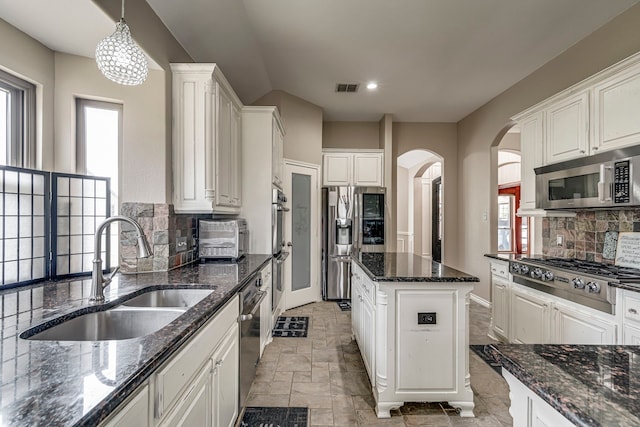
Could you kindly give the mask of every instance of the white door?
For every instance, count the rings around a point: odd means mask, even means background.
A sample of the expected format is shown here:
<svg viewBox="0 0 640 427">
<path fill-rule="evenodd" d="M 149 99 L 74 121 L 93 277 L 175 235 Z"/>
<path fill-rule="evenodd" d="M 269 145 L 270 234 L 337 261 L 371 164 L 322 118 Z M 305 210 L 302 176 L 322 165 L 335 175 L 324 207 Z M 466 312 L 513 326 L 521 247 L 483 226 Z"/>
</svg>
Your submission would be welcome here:
<svg viewBox="0 0 640 427">
<path fill-rule="evenodd" d="M 319 214 L 320 210 L 319 199 L 319 166 L 286 160 L 283 188 L 288 200 L 289 211 L 284 214 L 284 238 L 291 255 L 286 259 L 284 267 L 284 308 L 288 309 L 321 300 L 321 292 L 319 276 L 320 256 Z"/>
</svg>

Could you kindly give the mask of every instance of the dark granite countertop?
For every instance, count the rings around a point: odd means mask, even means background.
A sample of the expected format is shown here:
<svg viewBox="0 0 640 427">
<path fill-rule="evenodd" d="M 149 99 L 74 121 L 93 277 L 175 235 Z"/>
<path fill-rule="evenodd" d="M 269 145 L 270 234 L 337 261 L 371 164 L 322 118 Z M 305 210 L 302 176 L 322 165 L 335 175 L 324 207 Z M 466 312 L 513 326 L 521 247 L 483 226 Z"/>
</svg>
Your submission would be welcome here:
<svg viewBox="0 0 640 427">
<path fill-rule="evenodd" d="M 421 257 L 411 253 L 400 253 L 386 252 L 382 253 L 372 252 L 365 252 L 356 254 L 351 257 L 363 268 L 372 281 L 397 282 L 479 282 L 478 278 L 470 275 L 437 262 L 426 260 Z"/>
<path fill-rule="evenodd" d="M 640 347 L 607 345 L 599 346 L 575 345 L 523 345 L 494 344 L 485 346 L 485 352 L 502 364 L 504 368 L 574 424 L 580 426 L 598 426 L 607 427 L 640 425 Z"/>
<path fill-rule="evenodd" d="M 499 253 L 488 253 L 483 255 L 486 257 L 491 258 L 502 261 L 516 261 L 526 257 L 533 258 L 542 256 L 540 255 L 533 255 L 519 254 Z"/>
<path fill-rule="evenodd" d="M 210 288 L 214 292 L 167 326 L 152 334 L 142 337 L 116 341 L 79 342 L 63 341 L 29 341 L 18 337 L 26 329 L 79 310 L 97 311 L 101 306 L 88 306 L 90 280 L 86 278 L 69 281 L 47 282 L 0 292 L 2 315 L 0 351 L 0 422 L 1 426 L 93 426 L 103 420 L 205 323 L 260 269 L 271 259 L 271 255 L 247 255 L 236 265 L 213 263 L 193 264 L 168 272 L 131 275 L 118 275 L 105 290 L 106 306 L 111 307 L 146 289 L 175 288 Z"/>
</svg>

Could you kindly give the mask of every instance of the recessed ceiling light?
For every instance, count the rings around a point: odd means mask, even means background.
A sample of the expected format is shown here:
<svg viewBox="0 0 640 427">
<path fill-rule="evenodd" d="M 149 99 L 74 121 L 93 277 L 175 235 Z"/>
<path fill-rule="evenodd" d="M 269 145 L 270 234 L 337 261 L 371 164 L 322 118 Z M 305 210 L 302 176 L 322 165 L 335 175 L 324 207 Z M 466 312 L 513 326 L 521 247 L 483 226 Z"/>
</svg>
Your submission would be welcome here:
<svg viewBox="0 0 640 427">
<path fill-rule="evenodd" d="M 376 89 L 378 87 L 377 83 L 373 82 L 369 82 L 366 87 L 368 88 L 366 89 L 372 90 Z"/>
</svg>

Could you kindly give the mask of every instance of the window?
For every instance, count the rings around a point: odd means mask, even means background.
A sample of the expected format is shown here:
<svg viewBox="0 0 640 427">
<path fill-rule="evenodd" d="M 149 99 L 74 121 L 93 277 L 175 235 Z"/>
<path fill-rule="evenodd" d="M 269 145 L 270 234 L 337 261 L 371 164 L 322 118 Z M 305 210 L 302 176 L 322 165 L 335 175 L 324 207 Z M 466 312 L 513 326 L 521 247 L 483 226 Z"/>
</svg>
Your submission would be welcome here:
<svg viewBox="0 0 640 427">
<path fill-rule="evenodd" d="M 514 211 L 514 197 L 510 195 L 498 195 L 498 252 L 513 252 L 514 221 L 512 220 Z"/>
<path fill-rule="evenodd" d="M 123 106 L 119 104 L 77 98 L 76 103 L 77 110 L 76 167 L 77 173 L 93 176 L 106 177 L 110 178 L 110 209 L 111 215 L 117 215 L 119 211 L 119 156 L 122 138 L 122 116 Z M 118 253 L 118 227 L 114 226 L 110 228 L 111 265 L 117 265 Z"/>
<path fill-rule="evenodd" d="M 35 86 L 19 78 L 0 70 L 0 164 L 5 165 L 31 168 L 35 167 Z"/>
</svg>

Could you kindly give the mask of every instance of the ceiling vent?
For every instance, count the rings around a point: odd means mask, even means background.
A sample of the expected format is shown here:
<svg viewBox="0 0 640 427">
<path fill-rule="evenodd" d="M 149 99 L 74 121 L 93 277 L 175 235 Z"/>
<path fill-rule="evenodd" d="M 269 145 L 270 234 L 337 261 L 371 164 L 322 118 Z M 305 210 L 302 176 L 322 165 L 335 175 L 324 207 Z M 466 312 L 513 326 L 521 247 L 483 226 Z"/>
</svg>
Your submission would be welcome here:
<svg viewBox="0 0 640 427">
<path fill-rule="evenodd" d="M 359 85 L 360 84 L 348 83 L 337 83 L 335 91 L 341 93 L 354 93 L 358 91 Z"/>
</svg>

